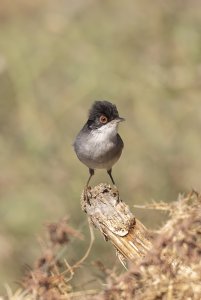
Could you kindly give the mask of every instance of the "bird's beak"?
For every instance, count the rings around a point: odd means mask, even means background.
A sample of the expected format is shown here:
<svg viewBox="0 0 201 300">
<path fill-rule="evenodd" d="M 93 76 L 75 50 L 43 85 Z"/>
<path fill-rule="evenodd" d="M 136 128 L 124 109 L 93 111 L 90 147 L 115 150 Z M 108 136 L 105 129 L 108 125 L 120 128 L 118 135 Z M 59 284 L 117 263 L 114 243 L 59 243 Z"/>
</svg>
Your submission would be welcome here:
<svg viewBox="0 0 201 300">
<path fill-rule="evenodd" d="M 121 117 L 117 117 L 116 119 L 115 117 L 115 120 L 117 123 L 125 121 L 125 119 Z"/>
</svg>

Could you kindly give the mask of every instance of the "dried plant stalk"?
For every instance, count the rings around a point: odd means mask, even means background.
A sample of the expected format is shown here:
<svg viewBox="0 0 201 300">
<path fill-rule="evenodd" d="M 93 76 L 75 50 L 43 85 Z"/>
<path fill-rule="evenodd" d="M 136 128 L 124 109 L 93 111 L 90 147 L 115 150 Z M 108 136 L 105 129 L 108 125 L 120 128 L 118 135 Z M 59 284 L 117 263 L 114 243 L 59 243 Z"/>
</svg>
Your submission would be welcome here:
<svg viewBox="0 0 201 300">
<path fill-rule="evenodd" d="M 119 199 L 119 195 L 117 189 L 106 184 L 100 184 L 93 188 L 83 192 L 81 200 L 82 209 L 86 212 L 94 226 L 99 229 L 104 236 L 106 240 L 110 240 L 118 252 L 122 254 L 124 258 L 134 262 L 137 258 L 144 257 L 148 251 L 152 248 L 151 237 L 150 233 L 140 221 L 136 219 L 129 209 L 129 208 L 123 201 Z"/>
</svg>

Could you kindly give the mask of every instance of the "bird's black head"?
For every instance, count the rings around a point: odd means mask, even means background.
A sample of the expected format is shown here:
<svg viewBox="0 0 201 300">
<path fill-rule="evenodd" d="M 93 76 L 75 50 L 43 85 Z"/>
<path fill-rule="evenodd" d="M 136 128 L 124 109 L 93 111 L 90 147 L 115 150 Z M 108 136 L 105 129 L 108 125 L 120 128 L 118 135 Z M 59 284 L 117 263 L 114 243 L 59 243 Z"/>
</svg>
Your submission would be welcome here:
<svg viewBox="0 0 201 300">
<path fill-rule="evenodd" d="M 119 117 L 119 114 L 117 109 L 115 105 L 107 101 L 95 101 L 91 108 L 89 112 L 89 115 L 87 123 L 89 128 L 92 129 L 100 128 L 101 127 L 105 125 L 114 120 L 115 120 L 118 122 L 123 121 L 124 119 Z"/>
</svg>

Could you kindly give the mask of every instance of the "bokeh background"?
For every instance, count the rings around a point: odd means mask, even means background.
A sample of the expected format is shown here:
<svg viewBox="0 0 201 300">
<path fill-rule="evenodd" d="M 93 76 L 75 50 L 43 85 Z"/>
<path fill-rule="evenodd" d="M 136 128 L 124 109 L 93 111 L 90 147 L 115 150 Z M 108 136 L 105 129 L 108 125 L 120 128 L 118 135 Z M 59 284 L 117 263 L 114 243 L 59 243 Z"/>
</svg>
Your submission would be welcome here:
<svg viewBox="0 0 201 300">
<path fill-rule="evenodd" d="M 0 290 L 4 291 L 4 283 L 15 288 L 15 281 L 19 281 L 24 264 L 32 265 L 41 251 L 37 236 L 42 236 L 45 222 L 56 221 L 68 214 L 71 225 L 85 235 L 85 241 L 73 241 L 65 251 L 65 255 L 70 263 L 77 261 L 84 253 L 90 243 L 86 217 L 80 207 L 80 195 L 88 175 L 87 169 L 77 160 L 72 148 L 72 143 L 76 134 L 86 121 L 88 110 L 94 100 L 104 99 L 109 100 L 117 105 L 121 116 L 126 117 L 126 122 L 121 124 L 120 133 L 125 143 L 125 148 L 119 163 L 114 167 L 113 172 L 122 197 L 130 206 L 156 200 L 172 201 L 176 199 L 179 193 L 189 192 L 192 188 L 200 190 L 201 152 L 201 2 L 196 0 L 147 1 L 143 0 L 106 0 L 38 0 L 34 1 L 18 0 L 12 1 L 1 0 L 0 11 L 0 221 Z M 114 251 L 109 243 L 105 243 L 100 234 L 96 232 L 96 240 L 92 250 L 82 269 L 74 276 L 74 285 L 78 288 L 87 283 L 92 286 L 96 284 L 94 277 L 95 272 L 91 262 L 100 258 L 107 266 L 118 264 Z M 134 213 L 150 228 L 158 228 L 164 221 L 165 215 L 158 212 L 134 209 Z M 105 172 L 99 171 L 91 183 L 110 182 Z"/>
</svg>

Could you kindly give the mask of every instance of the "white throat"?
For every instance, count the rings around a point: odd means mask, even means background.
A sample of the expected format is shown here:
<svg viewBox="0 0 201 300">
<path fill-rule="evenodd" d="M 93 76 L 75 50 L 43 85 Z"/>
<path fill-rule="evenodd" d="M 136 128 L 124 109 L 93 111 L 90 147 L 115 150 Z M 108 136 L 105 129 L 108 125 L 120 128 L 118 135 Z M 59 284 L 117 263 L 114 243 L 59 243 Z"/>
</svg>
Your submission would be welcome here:
<svg viewBox="0 0 201 300">
<path fill-rule="evenodd" d="M 112 140 L 116 137 L 118 129 L 118 124 L 116 123 L 109 123 L 91 132 L 94 138 L 96 138 L 98 142 L 104 141 L 104 144 L 106 141 L 110 141 Z"/>
</svg>

